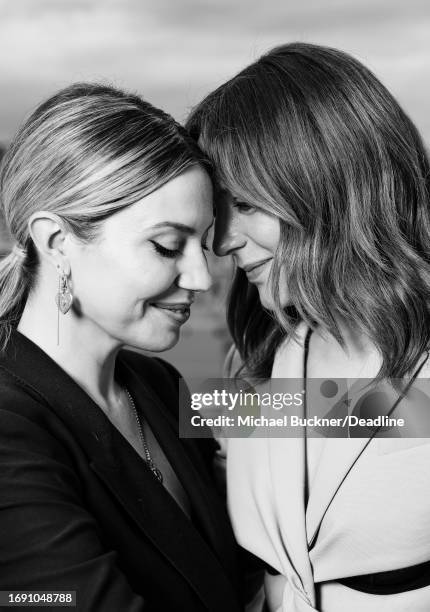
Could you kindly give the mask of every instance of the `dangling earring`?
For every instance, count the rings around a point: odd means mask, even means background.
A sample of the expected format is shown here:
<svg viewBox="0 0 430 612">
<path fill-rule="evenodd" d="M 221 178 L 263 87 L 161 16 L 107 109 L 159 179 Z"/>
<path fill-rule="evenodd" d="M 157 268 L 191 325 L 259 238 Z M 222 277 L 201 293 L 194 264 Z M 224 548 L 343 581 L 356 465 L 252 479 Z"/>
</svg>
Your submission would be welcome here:
<svg viewBox="0 0 430 612">
<path fill-rule="evenodd" d="M 66 274 L 62 270 L 59 276 L 59 282 L 58 291 L 56 295 L 55 299 L 57 306 L 57 345 L 59 345 L 60 311 L 64 316 L 69 311 L 72 305 L 73 301 L 73 296 L 71 292 L 68 279 Z"/>
</svg>

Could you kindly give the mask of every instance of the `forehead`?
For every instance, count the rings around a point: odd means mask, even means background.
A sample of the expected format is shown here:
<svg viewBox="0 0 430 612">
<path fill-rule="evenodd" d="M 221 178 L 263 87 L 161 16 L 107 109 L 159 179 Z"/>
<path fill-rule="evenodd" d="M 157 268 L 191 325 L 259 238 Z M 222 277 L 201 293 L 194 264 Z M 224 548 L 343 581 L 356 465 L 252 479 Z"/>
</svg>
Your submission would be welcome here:
<svg viewBox="0 0 430 612">
<path fill-rule="evenodd" d="M 189 226 L 197 232 L 203 232 L 213 220 L 213 198 L 211 181 L 207 173 L 201 168 L 196 166 L 189 169 L 169 181 L 161 187 L 124 210 L 118 216 L 123 224 L 134 227 L 140 231 L 156 228 L 168 230 L 168 223 Z"/>
</svg>

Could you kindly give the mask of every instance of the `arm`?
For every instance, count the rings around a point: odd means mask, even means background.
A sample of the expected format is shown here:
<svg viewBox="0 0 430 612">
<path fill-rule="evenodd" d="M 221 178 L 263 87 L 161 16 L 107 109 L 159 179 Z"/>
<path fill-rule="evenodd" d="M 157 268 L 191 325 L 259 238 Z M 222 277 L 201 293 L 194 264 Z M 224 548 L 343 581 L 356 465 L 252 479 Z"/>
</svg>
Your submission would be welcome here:
<svg viewBox="0 0 430 612">
<path fill-rule="evenodd" d="M 79 481 L 70 459 L 62 446 L 47 430 L 33 421 L 14 412 L 2 409 L 0 413 L 0 543 L 1 557 L 0 590 L 76 590 L 77 610 L 92 612 L 111 610 L 120 610 L 124 612 L 150 612 L 142 597 L 133 592 L 125 577 L 117 566 L 115 552 L 104 549 L 98 535 L 96 522 L 86 509 L 81 493 Z"/>
</svg>

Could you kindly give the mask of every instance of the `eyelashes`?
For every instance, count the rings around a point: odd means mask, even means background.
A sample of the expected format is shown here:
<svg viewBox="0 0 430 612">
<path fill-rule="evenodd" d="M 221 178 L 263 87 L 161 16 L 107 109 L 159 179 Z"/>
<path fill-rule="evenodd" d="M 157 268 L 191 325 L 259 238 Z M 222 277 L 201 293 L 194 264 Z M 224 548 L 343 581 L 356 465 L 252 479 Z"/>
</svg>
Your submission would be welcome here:
<svg viewBox="0 0 430 612">
<path fill-rule="evenodd" d="M 257 209 L 253 206 L 244 202 L 239 201 L 235 201 L 232 206 L 240 212 L 238 213 L 245 214 L 249 214 L 247 215 L 254 213 Z"/>
<path fill-rule="evenodd" d="M 168 249 L 155 241 L 151 240 L 150 242 L 152 243 L 156 252 L 162 256 L 168 258 L 174 258 L 178 256 L 182 253 L 179 249 Z"/>
<path fill-rule="evenodd" d="M 155 251 L 163 257 L 173 259 L 181 255 L 182 255 L 182 250 L 178 249 L 169 249 L 163 246 L 155 241 L 151 240 L 151 242 L 154 247 Z M 202 249 L 205 251 L 210 251 L 206 244 L 202 244 Z"/>
</svg>

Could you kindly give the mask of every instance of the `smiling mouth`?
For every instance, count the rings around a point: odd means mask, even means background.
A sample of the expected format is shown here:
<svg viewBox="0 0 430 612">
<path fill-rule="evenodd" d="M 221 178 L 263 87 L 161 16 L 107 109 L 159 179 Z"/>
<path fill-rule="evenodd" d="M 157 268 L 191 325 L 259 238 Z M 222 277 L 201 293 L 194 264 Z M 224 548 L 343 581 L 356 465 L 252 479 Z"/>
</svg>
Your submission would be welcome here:
<svg viewBox="0 0 430 612">
<path fill-rule="evenodd" d="M 187 321 L 190 316 L 190 309 L 191 303 L 151 303 L 150 305 L 155 308 L 156 308 L 165 314 L 171 319 L 179 323 L 183 323 Z"/>
<path fill-rule="evenodd" d="M 271 258 L 267 258 L 267 259 L 256 262 L 243 267 L 243 270 L 248 274 L 252 272 L 257 272 L 267 263 L 273 259 Z"/>
<path fill-rule="evenodd" d="M 190 304 L 182 303 L 177 304 L 157 303 L 152 303 L 151 305 L 157 308 L 168 310 L 172 312 L 181 313 L 185 313 L 190 311 Z"/>
</svg>

